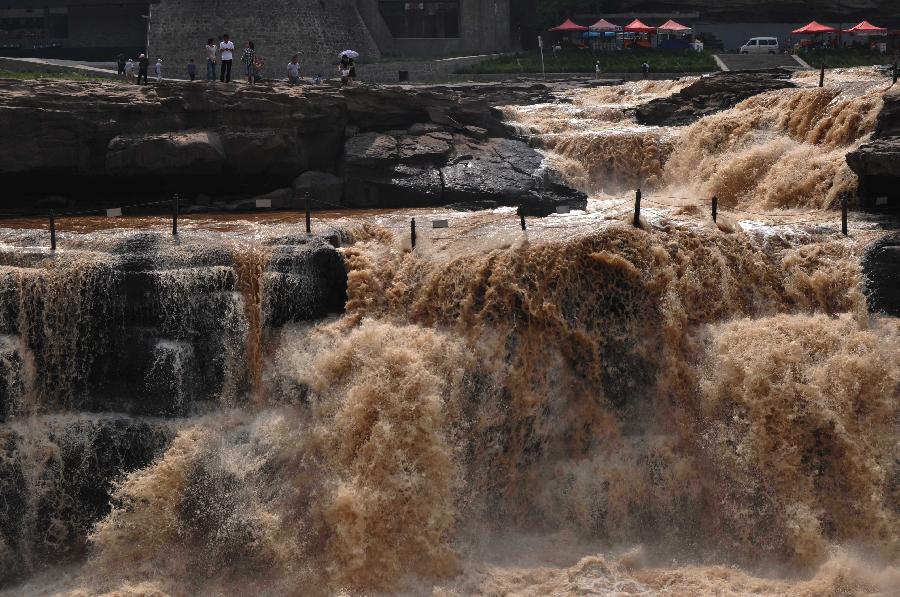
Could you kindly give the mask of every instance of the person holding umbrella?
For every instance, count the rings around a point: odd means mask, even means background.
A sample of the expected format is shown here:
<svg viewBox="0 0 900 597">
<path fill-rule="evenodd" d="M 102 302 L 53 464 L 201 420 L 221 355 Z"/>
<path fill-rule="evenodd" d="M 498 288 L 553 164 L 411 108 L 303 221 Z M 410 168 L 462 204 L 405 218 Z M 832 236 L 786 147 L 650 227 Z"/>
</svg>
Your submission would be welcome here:
<svg viewBox="0 0 900 597">
<path fill-rule="evenodd" d="M 338 66 L 342 85 L 351 85 L 354 81 L 356 77 L 355 59 L 359 57 L 358 52 L 351 50 L 345 50 L 339 54 L 340 62 Z"/>
</svg>

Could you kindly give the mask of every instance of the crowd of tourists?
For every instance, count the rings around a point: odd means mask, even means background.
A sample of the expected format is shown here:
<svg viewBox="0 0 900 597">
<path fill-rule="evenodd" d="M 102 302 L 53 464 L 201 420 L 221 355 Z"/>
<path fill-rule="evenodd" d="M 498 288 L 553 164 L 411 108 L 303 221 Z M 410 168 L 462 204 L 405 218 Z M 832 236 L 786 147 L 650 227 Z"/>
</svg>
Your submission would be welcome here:
<svg viewBox="0 0 900 597">
<path fill-rule="evenodd" d="M 206 82 L 213 82 L 230 83 L 232 79 L 232 70 L 236 48 L 228 33 L 217 39 L 209 38 L 205 46 L 206 66 Z M 136 79 L 137 84 L 147 84 L 150 71 L 150 58 L 142 52 L 136 61 L 130 58 L 126 59 L 124 54 L 119 54 L 117 58 L 118 75 L 130 79 Z M 239 56 L 248 84 L 253 85 L 259 81 L 265 62 L 257 52 L 253 41 L 247 41 Z M 345 50 L 339 55 L 338 72 L 342 86 L 352 85 L 356 79 L 355 59 L 359 57 L 355 51 Z M 295 54 L 287 65 L 286 72 L 288 84 L 294 86 L 303 83 L 299 54 Z M 158 57 L 153 66 L 153 75 L 157 82 L 163 81 L 163 57 Z M 197 80 L 197 65 L 192 57 L 186 67 L 189 81 Z M 323 80 L 322 72 L 310 79 L 313 84 L 321 84 Z"/>
</svg>

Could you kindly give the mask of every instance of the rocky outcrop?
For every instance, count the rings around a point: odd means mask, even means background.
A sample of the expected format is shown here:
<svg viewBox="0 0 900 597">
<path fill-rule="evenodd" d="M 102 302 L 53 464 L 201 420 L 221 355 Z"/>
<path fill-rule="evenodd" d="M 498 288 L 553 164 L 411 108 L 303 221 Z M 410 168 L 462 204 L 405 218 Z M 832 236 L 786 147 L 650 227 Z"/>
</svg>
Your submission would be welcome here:
<svg viewBox="0 0 900 597">
<path fill-rule="evenodd" d="M 870 311 L 885 313 L 892 316 L 900 317 L 900 234 L 895 233 L 872 244 L 865 252 L 862 263 L 865 280 L 866 292 Z"/>
<path fill-rule="evenodd" d="M 346 205 L 354 207 L 410 207 L 451 204 L 486 205 L 494 204 L 520 206 L 527 215 L 544 215 L 554 212 L 557 205 L 567 205 L 574 209 L 585 209 L 587 196 L 560 184 L 549 184 L 541 197 L 534 191 L 542 186 L 542 156 L 522 141 L 503 138 L 474 138 L 469 130 L 417 124 L 404 131 L 361 134 L 348 139 L 345 152 Z"/>
<path fill-rule="evenodd" d="M 65 197 L 79 205 L 103 203 L 105 193 L 121 205 L 178 193 L 184 198 L 203 195 L 197 209 L 184 205 L 187 211 L 252 207 L 256 197 L 270 200 L 273 207 L 295 208 L 303 204 L 308 193 L 316 208 L 343 204 L 351 207 L 439 205 L 452 202 L 482 200 L 512 205 L 530 201 L 529 193 L 539 185 L 540 154 L 513 137 L 496 106 L 549 100 L 551 88 L 533 84 L 442 86 L 414 88 L 368 87 L 304 89 L 260 86 L 252 88 L 166 83 L 144 87 L 107 83 L 1 82 L 0 87 L 0 125 L 17 143 L 0 145 L 0 182 L 27 190 L 20 198 L 23 206 L 35 206 L 44 196 Z M 557 184 L 548 195 L 578 202 L 585 197 Z M 314 179 L 302 179 L 306 172 L 319 172 Z"/>
<path fill-rule="evenodd" d="M 846 158 L 849 166 L 859 176 L 859 196 L 864 207 L 900 207 L 900 89 L 895 88 L 884 95 L 884 104 L 877 121 L 876 128 L 871 140 L 848 154 Z"/>
<path fill-rule="evenodd" d="M 701 77 L 699 80 L 671 96 L 653 100 L 635 109 L 636 120 L 642 125 L 679 126 L 690 124 L 707 115 L 730 108 L 749 97 L 772 90 L 795 87 L 790 80 L 791 72 L 782 68 L 764 71 L 732 72 L 723 72 Z"/>
</svg>

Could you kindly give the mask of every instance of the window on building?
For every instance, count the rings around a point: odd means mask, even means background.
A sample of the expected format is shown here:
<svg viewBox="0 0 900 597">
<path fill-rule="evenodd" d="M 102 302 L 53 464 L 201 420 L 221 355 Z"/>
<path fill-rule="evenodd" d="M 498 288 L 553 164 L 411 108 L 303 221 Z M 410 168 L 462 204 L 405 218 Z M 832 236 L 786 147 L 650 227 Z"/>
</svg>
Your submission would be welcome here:
<svg viewBox="0 0 900 597">
<path fill-rule="evenodd" d="M 394 37 L 442 38 L 451 37 L 459 37 L 459 27 L 460 15 L 459 0 L 410 2 L 397 0 L 381 0 L 379 4 L 381 13 Z"/>
</svg>

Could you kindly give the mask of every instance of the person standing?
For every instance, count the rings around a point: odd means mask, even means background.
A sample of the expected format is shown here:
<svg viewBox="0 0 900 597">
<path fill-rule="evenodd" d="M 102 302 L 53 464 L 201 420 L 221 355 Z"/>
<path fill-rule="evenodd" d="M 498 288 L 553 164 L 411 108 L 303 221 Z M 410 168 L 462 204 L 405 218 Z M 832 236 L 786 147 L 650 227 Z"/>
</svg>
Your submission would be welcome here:
<svg viewBox="0 0 900 597">
<path fill-rule="evenodd" d="M 119 53 L 117 57 L 117 61 L 118 75 L 120 78 L 126 74 L 126 58 L 123 53 Z"/>
<path fill-rule="evenodd" d="M 195 62 L 193 58 L 191 58 L 187 68 L 190 81 L 195 81 L 196 77 L 196 66 Z"/>
<path fill-rule="evenodd" d="M 222 41 L 219 45 L 221 63 L 220 74 L 220 82 L 231 82 L 231 74 L 234 48 L 234 43 L 230 41 L 229 35 L 225 34 Z"/>
<path fill-rule="evenodd" d="M 291 62 L 287 65 L 288 79 L 288 83 L 293 86 L 300 84 L 300 72 L 299 55 L 295 54 L 292 58 Z"/>
<path fill-rule="evenodd" d="M 243 51 L 241 60 L 245 66 L 245 73 L 247 77 L 247 81 L 250 85 L 254 84 L 256 76 L 256 64 L 255 47 L 253 41 L 248 41 L 246 46 Z"/>
<path fill-rule="evenodd" d="M 650 66 L 648 62 L 644 61 L 641 67 L 644 80 L 645 78 L 646 80 L 649 76 L 650 70 Z"/>
<path fill-rule="evenodd" d="M 342 86 L 346 86 L 351 84 L 352 82 L 350 75 L 350 68 L 351 66 L 349 57 L 345 55 L 342 55 L 338 66 L 338 70 L 340 77 Z"/>
<path fill-rule="evenodd" d="M 159 56 L 154 68 L 155 70 L 156 81 L 159 83 L 162 79 L 162 58 Z"/>
<path fill-rule="evenodd" d="M 148 82 L 147 77 L 148 77 L 149 61 L 146 55 L 142 53 L 139 57 L 138 64 L 138 71 L 137 84 L 141 84 L 141 78 L 143 77 L 144 82 L 145 86 Z"/>
<path fill-rule="evenodd" d="M 129 58 L 125 66 L 125 73 L 128 80 L 134 78 L 135 72 L 135 64 L 133 59 Z"/>
<path fill-rule="evenodd" d="M 209 38 L 206 45 L 207 67 L 207 73 L 206 77 L 207 81 L 214 81 L 216 78 L 216 57 L 217 47 L 214 38 Z"/>
</svg>

